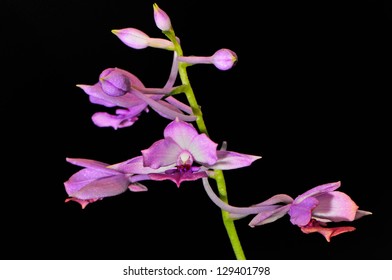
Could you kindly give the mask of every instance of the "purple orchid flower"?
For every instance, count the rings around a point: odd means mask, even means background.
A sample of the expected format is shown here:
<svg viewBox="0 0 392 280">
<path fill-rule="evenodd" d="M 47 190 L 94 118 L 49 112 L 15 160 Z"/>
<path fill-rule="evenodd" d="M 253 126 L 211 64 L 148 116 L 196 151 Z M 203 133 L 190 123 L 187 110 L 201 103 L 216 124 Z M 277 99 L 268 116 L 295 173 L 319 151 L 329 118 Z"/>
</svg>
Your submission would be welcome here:
<svg viewBox="0 0 392 280">
<path fill-rule="evenodd" d="M 167 85 L 163 89 L 151 88 L 146 88 L 140 80 L 134 74 L 118 68 L 109 68 L 100 73 L 99 82 L 93 85 L 76 85 L 83 89 L 85 93 L 89 95 L 90 102 L 108 107 L 119 107 L 113 115 L 106 112 L 97 112 L 92 117 L 94 124 L 100 127 L 112 127 L 116 129 L 131 126 L 136 122 L 143 111 L 148 112 L 150 107 L 162 116 L 172 120 L 177 117 L 185 121 L 193 121 L 197 118 L 192 115 L 192 111 L 190 107 L 170 96 L 162 100 L 172 89 L 174 78 L 170 77 Z M 177 67 L 173 66 L 174 70 L 171 71 L 171 76 L 175 76 Z"/>
<path fill-rule="evenodd" d="M 248 166 L 254 161 L 262 157 L 259 156 L 249 155 L 229 151 L 217 150 L 218 145 L 211 140 L 205 133 L 199 134 L 192 124 L 182 121 L 177 118 L 166 126 L 164 133 L 164 138 L 156 142 L 150 147 L 142 151 L 145 166 L 155 169 L 166 167 L 165 171 L 160 173 L 156 172 L 149 175 L 152 180 L 172 180 L 179 188 L 181 181 L 192 181 L 208 176 L 207 170 L 212 169 L 218 169 L 223 170 L 239 168 Z"/>
<path fill-rule="evenodd" d="M 249 225 L 252 227 L 265 224 L 281 217 L 288 213 L 291 223 L 300 227 L 303 233 L 307 233 L 318 232 L 323 235 L 328 242 L 334 236 L 355 230 L 355 228 L 350 226 L 327 227 L 330 222 L 346 222 L 353 221 L 371 213 L 367 211 L 359 210 L 355 202 L 346 194 L 337 190 L 341 185 L 340 181 L 317 186 L 300 195 L 289 204 L 282 206 L 271 211 L 262 211 L 253 218 Z"/>
<path fill-rule="evenodd" d="M 257 214 L 250 222 L 249 226 L 253 227 L 273 222 L 287 214 L 290 216 L 291 223 L 300 227 L 302 232 L 307 233 L 317 232 L 323 235 L 329 243 L 332 237 L 347 232 L 355 230 L 354 227 L 348 226 L 328 227 L 328 223 L 335 222 L 348 222 L 356 220 L 364 216 L 372 214 L 371 212 L 360 210 L 354 201 L 346 194 L 336 190 L 341 186 L 340 182 L 336 182 L 320 185 L 308 191 L 294 199 L 285 194 L 276 195 L 265 201 L 250 207 L 234 207 L 227 204 L 219 199 L 212 190 L 206 178 L 203 178 L 203 183 L 207 193 L 214 203 L 225 211 L 228 211 L 233 219 L 238 219 L 243 218 L 251 214 Z"/>
<path fill-rule="evenodd" d="M 297 197 L 292 204 L 288 212 L 292 224 L 299 226 L 304 233 L 318 232 L 324 236 L 329 243 L 332 237 L 347 232 L 354 231 L 355 227 L 348 226 L 326 227 L 328 222 L 338 222 L 353 221 L 371 213 L 371 212 L 360 210 L 354 201 L 346 194 L 337 190 L 341 184 L 339 181 L 318 186 Z"/>
<path fill-rule="evenodd" d="M 64 202 L 73 201 L 77 202 L 82 206 L 83 210 L 88 204 L 102 199 L 106 197 L 114 196 L 123 193 L 128 189 L 134 192 L 147 191 L 146 187 L 135 180 L 131 182 L 132 175 L 134 170 L 129 169 L 127 173 L 120 169 L 125 164 L 132 160 L 115 165 L 111 165 L 101 162 L 89 159 L 71 158 L 65 159 L 70 163 L 84 168 L 74 174 L 64 183 L 65 189 L 69 197 Z"/>
</svg>

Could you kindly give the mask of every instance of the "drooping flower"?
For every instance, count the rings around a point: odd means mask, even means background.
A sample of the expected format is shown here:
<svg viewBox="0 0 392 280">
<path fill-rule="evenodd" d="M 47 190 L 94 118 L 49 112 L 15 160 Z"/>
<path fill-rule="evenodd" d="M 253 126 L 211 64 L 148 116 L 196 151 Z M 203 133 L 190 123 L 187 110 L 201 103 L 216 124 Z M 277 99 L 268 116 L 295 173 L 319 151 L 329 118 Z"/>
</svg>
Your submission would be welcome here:
<svg viewBox="0 0 392 280">
<path fill-rule="evenodd" d="M 353 221 L 365 215 L 372 214 L 367 211 L 360 210 L 354 201 L 346 194 L 337 190 L 341 184 L 340 182 L 333 182 L 335 183 L 324 184 L 314 188 L 297 197 L 292 204 L 288 212 L 292 224 L 299 226 L 304 233 L 318 232 L 324 236 L 329 243 L 331 236 L 332 237 L 342 233 L 355 230 L 354 227 L 341 226 L 335 227 L 326 227 L 327 223 L 334 222 L 342 222 Z"/>
<path fill-rule="evenodd" d="M 342 233 L 355 230 L 355 228 L 346 226 L 328 227 L 328 223 L 343 222 L 350 222 L 372 213 L 367 211 L 359 210 L 355 202 L 346 194 L 337 190 L 342 183 L 336 182 L 320 185 L 311 189 L 299 196 L 290 204 L 279 208 L 276 212 L 266 215 L 262 213 L 256 215 L 254 219 L 250 222 L 250 226 L 255 226 L 265 224 L 265 220 L 277 215 L 281 215 L 286 212 L 290 216 L 290 220 L 292 224 L 299 226 L 304 233 L 318 232 L 324 236 L 329 243 L 332 237 Z"/>
<path fill-rule="evenodd" d="M 337 190 L 340 186 L 340 182 L 335 182 L 321 185 L 311 189 L 303 194 L 294 199 L 287 195 L 283 194 L 276 195 L 267 200 L 255 205 L 248 207 L 234 207 L 227 204 L 220 200 L 213 192 L 205 177 L 203 183 L 208 195 L 215 204 L 224 210 L 230 212 L 230 216 L 234 219 L 240 219 L 252 214 L 256 214 L 254 218 L 250 221 L 249 226 L 253 227 L 262 225 L 273 222 L 288 214 L 290 218 L 291 223 L 300 227 L 302 232 L 307 233 L 317 232 L 323 235 L 329 243 L 331 238 L 343 233 L 355 230 L 355 227 L 349 226 L 342 226 L 330 227 L 328 223 L 346 222 L 350 222 L 358 219 L 364 216 L 372 214 L 371 212 L 360 210 L 353 200 L 346 194 Z"/>
<path fill-rule="evenodd" d="M 180 56 L 177 58 L 179 62 L 184 62 L 190 65 L 199 64 L 212 64 L 217 68 L 224 71 L 227 70 L 231 69 L 236 63 L 238 61 L 238 57 L 235 52 L 225 48 L 224 48 L 217 51 L 211 56 Z"/>
<path fill-rule="evenodd" d="M 64 183 L 65 189 L 69 197 L 65 201 L 76 201 L 84 208 L 90 203 L 100 200 L 106 197 L 114 196 L 123 193 L 128 189 L 135 192 L 144 191 L 148 190 L 145 186 L 137 182 L 131 182 L 132 173 L 126 173 L 115 167 L 105 163 L 89 159 L 73 158 L 66 158 L 67 162 L 84 168 L 74 174 Z M 122 163 L 117 165 L 121 167 Z"/>
<path fill-rule="evenodd" d="M 254 161 L 262 157 L 258 156 L 250 155 L 229 151 L 217 150 L 217 145 L 204 133 L 199 134 L 192 124 L 176 119 L 168 124 L 164 131 L 164 139 L 159 140 L 147 149 L 142 151 L 145 166 L 155 169 L 163 167 L 168 168 L 162 173 L 154 173 L 149 175 L 152 180 L 171 180 L 176 183 L 179 188 L 181 181 L 196 180 L 207 176 L 207 170 L 212 169 L 219 169 L 223 170 L 239 168 L 248 166 Z"/>
<path fill-rule="evenodd" d="M 131 126 L 137 121 L 142 112 L 148 112 L 150 107 L 165 118 L 174 119 L 177 117 L 186 121 L 195 121 L 195 116 L 183 114 L 183 110 L 187 113 L 192 113 L 189 107 L 170 96 L 162 100 L 166 94 L 173 89 L 168 87 L 162 89 L 152 88 L 146 88 L 140 80 L 136 76 L 129 72 L 119 68 L 107 68 L 99 75 L 99 82 L 93 85 L 76 85 L 85 91 L 89 96 L 90 102 L 108 107 L 118 107 L 114 115 L 104 112 L 96 112 L 92 117 L 94 124 L 100 127 L 112 127 L 116 129 Z M 175 76 L 178 72 L 172 71 L 171 76 Z M 169 77 L 169 81 L 173 81 L 173 77 Z"/>
</svg>

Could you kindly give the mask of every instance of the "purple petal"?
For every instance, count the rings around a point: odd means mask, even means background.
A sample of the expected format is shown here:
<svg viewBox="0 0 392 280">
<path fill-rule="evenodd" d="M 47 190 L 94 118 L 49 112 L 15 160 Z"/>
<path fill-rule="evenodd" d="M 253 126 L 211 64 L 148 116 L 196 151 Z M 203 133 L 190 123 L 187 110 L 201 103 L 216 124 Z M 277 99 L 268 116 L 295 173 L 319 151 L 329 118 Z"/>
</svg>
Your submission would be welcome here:
<svg viewBox="0 0 392 280">
<path fill-rule="evenodd" d="M 66 199 L 65 202 L 74 201 L 80 204 L 83 210 L 88 204 L 95 202 L 99 200 L 102 200 L 100 199 L 91 199 L 85 200 L 72 197 L 70 197 Z"/>
<path fill-rule="evenodd" d="M 310 196 L 316 196 L 327 192 L 331 192 L 339 188 L 340 186 L 340 181 L 336 181 L 338 182 L 329 183 L 317 186 L 311 189 L 300 195 L 295 199 L 296 203 L 298 203 Z"/>
<path fill-rule="evenodd" d="M 213 169 L 224 170 L 234 169 L 244 167 L 251 165 L 254 161 L 261 158 L 260 156 L 257 156 L 228 151 L 218 150 L 217 152 L 218 158 L 217 162 L 209 167 Z"/>
<path fill-rule="evenodd" d="M 182 114 L 182 112 L 176 107 L 170 104 L 165 101 L 161 100 L 156 101 L 163 106 L 167 108 L 173 112 L 178 112 L 176 113 Z M 164 118 L 171 119 L 171 116 L 165 115 L 164 112 L 159 111 L 155 111 Z"/>
<path fill-rule="evenodd" d="M 290 211 L 289 209 L 290 220 L 292 224 L 300 226 L 304 226 L 308 224 L 312 217 L 312 210 L 317 206 L 319 202 L 316 198 L 312 197 L 308 197 L 300 202 L 301 203 L 295 203 L 291 204 Z"/>
<path fill-rule="evenodd" d="M 313 216 L 316 218 L 327 219 L 334 222 L 349 221 L 354 221 L 358 208 L 354 201 L 346 194 L 342 192 L 336 191 L 332 191 L 334 192 L 325 193 L 316 197 L 319 203 L 313 211 Z"/>
<path fill-rule="evenodd" d="M 97 100 L 99 99 L 100 104 L 108 103 L 109 104 L 114 104 L 121 107 L 126 108 L 130 108 L 141 104 L 145 104 L 145 102 L 136 96 L 132 94 L 128 93 L 122 96 L 118 96 L 116 97 L 107 95 L 102 89 L 100 83 L 96 83 L 95 85 L 76 85 L 79 87 L 84 90 L 85 93 L 94 98 L 93 100 Z M 109 106 L 112 107 L 114 106 Z"/>
<path fill-rule="evenodd" d="M 139 183 L 133 183 L 128 186 L 128 189 L 133 192 L 143 192 L 149 190 L 145 186 Z"/>
<path fill-rule="evenodd" d="M 121 172 L 108 168 L 109 164 L 94 160 L 81 158 L 66 158 L 66 161 L 74 165 L 91 169 L 99 171 L 108 175 L 117 175 Z"/>
<path fill-rule="evenodd" d="M 263 211 L 258 214 L 250 221 L 249 226 L 252 227 L 262 225 L 273 222 L 282 217 L 287 213 L 290 207 L 290 205 L 286 205 L 279 208 L 272 210 Z"/>
<path fill-rule="evenodd" d="M 166 167 L 162 167 L 160 168 L 154 169 L 150 167 L 144 166 L 144 163 L 143 156 L 139 156 L 129 160 L 110 166 L 114 169 L 127 174 L 137 174 L 142 175 L 140 174 L 160 173 L 164 172 L 168 169 L 174 167 L 174 164 Z M 133 176 L 130 181 L 135 181 L 133 180 L 135 176 Z"/>
<path fill-rule="evenodd" d="M 167 138 L 171 138 L 183 149 L 188 149 L 194 137 L 198 136 L 199 135 L 197 131 L 192 124 L 177 119 L 168 124 L 164 130 L 164 137 Z"/>
<path fill-rule="evenodd" d="M 191 115 L 187 115 L 180 113 L 176 110 L 174 111 L 154 100 L 141 92 L 137 90 L 132 90 L 132 94 L 133 94 L 145 102 L 153 109 L 161 115 L 173 120 L 174 119 L 178 118 L 184 121 L 194 121 L 196 120 L 196 116 Z"/>
<path fill-rule="evenodd" d="M 249 215 L 254 214 L 258 214 L 262 212 L 275 210 L 281 207 L 281 205 L 265 205 L 267 206 L 249 207 L 238 207 L 238 209 L 244 209 L 240 211 L 241 210 L 232 209 L 232 211 L 228 211 L 224 209 L 226 211 L 230 213 L 230 215 L 229 213 L 230 218 L 238 220 L 239 219 L 241 219 Z"/>
<path fill-rule="evenodd" d="M 199 134 L 192 139 L 189 145 L 189 151 L 197 162 L 201 163 L 203 165 L 213 165 L 218 159 L 217 152 L 217 148 L 218 144 L 214 143 L 206 134 Z"/>
<path fill-rule="evenodd" d="M 178 66 L 177 55 L 177 51 L 176 53 L 174 50 L 173 55 L 172 65 L 169 77 L 164 87 L 164 89 L 172 88 L 174 86 L 178 73 Z M 188 114 L 193 113 L 191 112 L 187 112 Z"/>
<path fill-rule="evenodd" d="M 164 100 L 176 107 L 182 111 L 187 112 L 185 113 L 192 114 L 193 112 L 191 107 L 179 101 L 172 96 L 169 96 Z"/>
<path fill-rule="evenodd" d="M 117 105 L 113 103 L 100 98 L 98 98 L 94 96 L 89 96 L 89 99 L 91 103 L 105 106 L 106 107 L 114 107 Z"/>
<path fill-rule="evenodd" d="M 64 182 L 65 189 L 68 195 L 72 195 L 76 192 L 77 192 L 85 186 L 93 182 L 98 179 L 108 177 L 116 176 L 119 174 L 113 175 L 98 169 L 93 169 L 85 168 L 81 170 L 72 175 L 66 182 Z"/>
<path fill-rule="evenodd" d="M 88 199 L 94 199 L 101 198 L 118 195 L 126 191 L 128 187 L 129 183 L 128 178 L 122 174 L 121 175 L 113 176 L 102 178 L 97 179 L 93 181 L 86 185 L 78 191 L 71 194 L 70 196 L 85 200 Z"/>
<path fill-rule="evenodd" d="M 289 196 L 285 194 L 277 194 L 279 195 L 275 195 L 268 199 L 260 203 L 253 205 L 252 206 L 252 207 L 259 206 L 263 206 L 276 204 L 281 203 L 289 204 L 293 202 L 293 199 Z"/>
<path fill-rule="evenodd" d="M 143 156 L 144 162 L 144 166 L 150 167 L 156 169 L 160 167 L 175 164 L 177 161 L 177 159 L 182 150 L 180 146 L 171 138 L 166 138 L 168 139 L 163 139 L 156 142 L 149 148 L 141 151 Z"/>
<path fill-rule="evenodd" d="M 138 117 L 141 113 L 146 108 L 146 104 L 141 104 L 127 109 L 120 109 L 116 110 L 116 115 L 112 115 L 105 112 L 101 112 L 95 113 L 92 117 L 94 124 L 100 127 L 112 127 L 115 129 L 132 126 L 138 119 Z"/>
</svg>

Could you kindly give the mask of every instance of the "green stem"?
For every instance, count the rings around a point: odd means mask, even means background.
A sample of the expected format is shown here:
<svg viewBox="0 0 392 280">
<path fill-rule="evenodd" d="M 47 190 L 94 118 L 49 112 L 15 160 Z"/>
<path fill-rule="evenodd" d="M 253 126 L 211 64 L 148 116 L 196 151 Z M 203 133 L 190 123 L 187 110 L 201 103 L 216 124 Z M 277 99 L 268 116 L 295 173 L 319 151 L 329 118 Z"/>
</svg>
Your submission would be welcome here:
<svg viewBox="0 0 392 280">
<path fill-rule="evenodd" d="M 184 88 L 184 92 L 186 96 L 193 113 L 196 117 L 196 123 L 198 128 L 200 132 L 209 135 L 204 121 L 202 112 L 198 104 L 194 93 L 189 80 L 187 72 L 187 68 L 188 64 L 181 62 L 179 62 L 178 68 L 181 81 L 183 85 L 187 85 Z M 232 246 L 235 255 L 238 260 L 244 260 L 246 259 L 235 227 L 234 220 L 229 217 L 229 213 L 223 210 L 222 211 L 222 217 L 224 225 Z M 215 175 L 214 176 L 217 184 L 219 196 L 224 202 L 228 203 L 228 199 L 227 194 L 226 185 L 223 173 L 221 170 L 214 170 Z M 174 43 L 174 51 L 176 51 L 178 56 L 183 56 L 183 51 L 176 38 L 173 30 L 171 30 L 166 32 L 162 32 Z"/>
</svg>

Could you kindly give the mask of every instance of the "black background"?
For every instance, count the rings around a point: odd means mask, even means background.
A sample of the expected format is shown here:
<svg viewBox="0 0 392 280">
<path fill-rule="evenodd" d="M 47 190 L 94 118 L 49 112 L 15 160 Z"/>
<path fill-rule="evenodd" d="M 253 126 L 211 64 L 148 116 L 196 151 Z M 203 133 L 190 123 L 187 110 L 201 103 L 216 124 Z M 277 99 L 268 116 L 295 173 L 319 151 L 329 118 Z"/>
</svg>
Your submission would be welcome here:
<svg viewBox="0 0 392 280">
<path fill-rule="evenodd" d="M 389 232 L 390 169 L 390 96 L 392 7 L 389 1 L 273 1 L 262 2 L 246 1 L 162 1 L 156 2 L 169 16 L 186 55 L 211 55 L 220 48 L 228 48 L 236 52 L 239 60 L 233 70 L 221 71 L 210 65 L 198 65 L 188 68 L 189 77 L 202 110 L 212 140 L 218 143 L 227 140 L 229 150 L 263 156 L 250 167 L 224 172 L 231 205 L 245 206 L 262 201 L 275 194 L 286 193 L 294 197 L 317 185 L 340 180 L 342 184 L 340 190 L 350 195 L 360 208 L 374 213 L 352 223 L 358 230 L 332 238 L 328 244 L 320 234 L 305 235 L 285 217 L 271 224 L 254 228 L 248 227 L 249 218 L 235 222 L 247 259 L 390 259 L 392 246 Z M 135 50 L 127 47 L 109 31 L 129 27 L 138 28 L 152 37 L 164 37 L 153 21 L 153 1 L 29 1 L 5 0 L 1 6 L 2 30 L 2 130 L 3 150 L 1 218 L 1 259 L 235 259 L 221 220 L 220 211 L 207 197 L 200 181 L 183 183 L 179 189 L 171 182 L 147 182 L 150 191 L 143 193 L 126 193 L 88 205 L 83 211 L 76 202 L 63 203 L 67 197 L 63 184 L 78 168 L 65 162 L 66 157 L 88 158 L 110 163 L 116 163 L 133 157 L 162 137 L 163 130 L 168 122 L 153 111 L 142 115 L 134 126 L 122 129 L 98 128 L 92 124 L 91 115 L 106 108 L 89 103 L 87 95 L 75 84 L 94 84 L 103 70 L 110 67 L 118 67 L 134 73 L 149 87 L 162 87 L 170 73 L 171 52 L 155 49 Z"/>
</svg>

